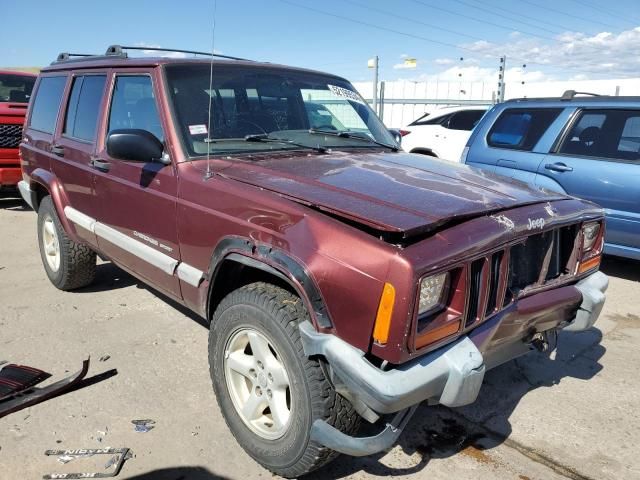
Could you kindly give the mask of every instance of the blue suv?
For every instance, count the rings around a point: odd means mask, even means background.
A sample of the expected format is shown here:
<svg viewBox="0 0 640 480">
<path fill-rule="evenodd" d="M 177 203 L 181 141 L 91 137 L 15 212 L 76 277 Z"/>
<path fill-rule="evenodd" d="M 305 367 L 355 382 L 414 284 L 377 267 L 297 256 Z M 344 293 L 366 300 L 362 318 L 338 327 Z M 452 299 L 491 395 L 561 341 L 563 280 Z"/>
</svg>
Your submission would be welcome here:
<svg viewBox="0 0 640 480">
<path fill-rule="evenodd" d="M 567 91 L 561 98 L 515 99 L 496 105 L 484 116 L 473 132 L 460 160 L 466 164 L 524 181 L 539 188 L 559 192 L 590 200 L 604 207 L 606 212 L 606 236 L 605 253 L 640 260 L 640 97 L 580 96 L 574 91 Z"/>
</svg>

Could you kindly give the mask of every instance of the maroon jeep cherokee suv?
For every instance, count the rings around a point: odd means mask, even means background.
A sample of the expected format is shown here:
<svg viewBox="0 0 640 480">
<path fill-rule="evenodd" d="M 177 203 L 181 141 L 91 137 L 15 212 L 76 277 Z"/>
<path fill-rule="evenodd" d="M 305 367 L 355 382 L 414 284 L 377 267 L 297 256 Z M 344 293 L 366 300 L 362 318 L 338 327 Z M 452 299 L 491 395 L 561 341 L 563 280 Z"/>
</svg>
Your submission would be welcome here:
<svg viewBox="0 0 640 480">
<path fill-rule="evenodd" d="M 21 148 L 24 174 L 20 192 L 38 213 L 38 238 L 44 268 L 53 285 L 67 291 L 92 283 L 98 253 L 210 321 L 209 362 L 214 390 L 222 413 L 240 445 L 263 466 L 287 478 L 302 475 L 333 459 L 337 454 L 368 455 L 391 447 L 422 400 L 457 407 L 475 401 L 487 369 L 533 350 L 553 350 L 558 329 L 580 331 L 591 327 L 601 311 L 608 277 L 598 271 L 604 234 L 603 211 L 587 201 L 543 193 L 465 166 L 400 152 L 389 132 L 347 80 L 323 73 L 237 59 L 128 58 L 125 47 L 113 46 L 102 56 L 76 58 L 65 53 L 39 76 Z M 380 424 L 380 433 L 367 437 L 356 435 L 361 420 Z"/>
</svg>

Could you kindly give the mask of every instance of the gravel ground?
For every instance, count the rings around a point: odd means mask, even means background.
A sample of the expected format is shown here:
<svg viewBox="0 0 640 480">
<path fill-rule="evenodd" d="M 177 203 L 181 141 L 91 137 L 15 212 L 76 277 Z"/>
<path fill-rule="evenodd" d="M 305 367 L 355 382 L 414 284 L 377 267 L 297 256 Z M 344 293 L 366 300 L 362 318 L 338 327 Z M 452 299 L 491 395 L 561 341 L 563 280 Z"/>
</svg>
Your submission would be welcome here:
<svg viewBox="0 0 640 480">
<path fill-rule="evenodd" d="M 255 464 L 234 441 L 219 412 L 211 389 L 207 363 L 207 331 L 197 316 L 172 303 L 109 263 L 100 264 L 96 285 L 75 293 L 59 292 L 46 280 L 36 244 L 36 214 L 23 208 L 21 201 L 0 200 L 0 359 L 29 365 L 51 372 L 54 378 L 79 370 L 83 359 L 91 357 L 90 377 L 107 373 L 94 384 L 0 419 L 0 479 L 36 479 L 53 472 L 103 471 L 107 457 L 80 458 L 65 465 L 43 454 L 46 449 L 128 447 L 134 452 L 117 478 L 175 480 L 271 478 L 272 474 Z M 459 478 L 532 480 L 537 479 L 640 479 L 640 378 L 636 372 L 640 361 L 640 312 L 636 303 L 640 295 L 640 263 L 607 257 L 602 268 L 611 278 L 605 309 L 594 329 L 580 334 L 561 334 L 558 351 L 551 358 L 535 354 L 506 364 L 488 373 L 477 403 L 461 409 L 421 407 L 397 445 L 387 453 L 361 459 L 343 457 L 310 478 L 320 479 L 393 477 L 431 480 Z M 154 419 L 156 427 L 145 433 L 135 432 L 133 419 Z"/>
</svg>

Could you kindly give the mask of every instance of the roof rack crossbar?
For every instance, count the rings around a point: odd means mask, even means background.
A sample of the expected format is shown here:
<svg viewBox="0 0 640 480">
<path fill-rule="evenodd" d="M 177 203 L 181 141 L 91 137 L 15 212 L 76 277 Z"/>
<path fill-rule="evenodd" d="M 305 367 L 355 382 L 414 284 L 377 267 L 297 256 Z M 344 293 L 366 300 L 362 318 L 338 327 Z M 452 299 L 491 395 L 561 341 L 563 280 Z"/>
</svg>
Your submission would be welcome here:
<svg viewBox="0 0 640 480">
<path fill-rule="evenodd" d="M 234 60 L 245 61 L 252 61 L 248 59 L 226 55 L 206 52 L 178 49 L 156 47 L 138 46 L 128 46 L 112 45 L 107 50 L 106 55 L 115 55 L 122 54 L 124 50 L 137 50 L 148 51 L 171 52 L 188 54 L 209 56 Z"/>
<path fill-rule="evenodd" d="M 573 99 L 576 95 L 584 95 L 596 97 L 601 96 L 598 94 L 587 92 L 581 92 L 573 90 L 566 90 L 561 97 L 561 100 L 569 100 Z"/>
</svg>

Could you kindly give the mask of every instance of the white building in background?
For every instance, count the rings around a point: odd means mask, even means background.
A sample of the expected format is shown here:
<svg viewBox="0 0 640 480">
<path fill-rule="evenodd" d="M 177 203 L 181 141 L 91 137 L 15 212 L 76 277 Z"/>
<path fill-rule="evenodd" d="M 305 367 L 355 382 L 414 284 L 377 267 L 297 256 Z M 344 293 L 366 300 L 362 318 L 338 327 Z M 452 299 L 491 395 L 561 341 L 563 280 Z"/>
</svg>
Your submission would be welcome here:
<svg viewBox="0 0 640 480">
<path fill-rule="evenodd" d="M 393 81 L 395 82 L 385 82 L 384 92 L 385 101 L 383 113 L 383 122 L 390 127 L 400 127 L 406 125 L 426 112 L 431 112 L 443 106 L 482 101 L 492 104 L 497 87 L 497 81 L 490 84 L 486 82 L 436 82 Z M 560 97 L 567 89 L 604 95 L 640 96 L 640 78 L 634 79 L 623 79 L 589 80 L 577 80 L 532 82 L 523 84 L 519 82 L 506 83 L 505 99 L 528 97 Z M 365 99 L 372 100 L 373 82 L 354 82 L 354 85 Z M 433 100 L 439 101 L 432 103 L 417 103 L 416 101 Z M 389 100 L 403 100 L 407 102 L 397 101 L 388 104 Z"/>
</svg>

